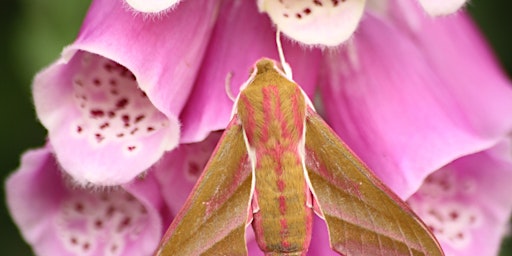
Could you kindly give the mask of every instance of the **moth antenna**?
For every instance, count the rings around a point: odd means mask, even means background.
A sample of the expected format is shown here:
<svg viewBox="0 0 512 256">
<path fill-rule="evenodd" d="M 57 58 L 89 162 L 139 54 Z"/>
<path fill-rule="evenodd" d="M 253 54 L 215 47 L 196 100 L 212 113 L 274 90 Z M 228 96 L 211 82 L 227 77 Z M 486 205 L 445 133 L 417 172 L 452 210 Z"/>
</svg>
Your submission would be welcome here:
<svg viewBox="0 0 512 256">
<path fill-rule="evenodd" d="M 233 72 L 228 72 L 225 79 L 225 87 L 226 93 L 229 99 L 231 99 L 231 101 L 235 102 L 235 98 L 231 89 L 231 81 L 233 74 Z"/>
<path fill-rule="evenodd" d="M 292 80 L 292 72 L 291 68 L 285 59 L 283 50 L 281 42 L 280 30 L 281 29 L 277 28 L 276 33 L 276 42 L 279 56 L 282 67 L 284 72 L 289 79 Z"/>
</svg>

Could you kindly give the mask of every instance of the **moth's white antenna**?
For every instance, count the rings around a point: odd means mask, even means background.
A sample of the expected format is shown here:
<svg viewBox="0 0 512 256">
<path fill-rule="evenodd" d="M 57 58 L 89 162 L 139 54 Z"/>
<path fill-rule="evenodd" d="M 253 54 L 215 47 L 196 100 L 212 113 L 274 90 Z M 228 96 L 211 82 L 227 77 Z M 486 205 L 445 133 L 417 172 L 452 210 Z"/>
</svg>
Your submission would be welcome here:
<svg viewBox="0 0 512 256">
<path fill-rule="evenodd" d="M 283 68 L 284 72 L 289 79 L 292 80 L 292 70 L 288 63 L 286 61 L 284 55 L 280 37 L 280 30 L 281 29 L 277 28 L 276 33 L 276 42 L 280 60 L 281 64 Z"/>
<path fill-rule="evenodd" d="M 233 74 L 232 72 L 228 72 L 225 79 L 225 90 L 228 97 L 230 99 L 234 102 L 235 100 L 235 98 L 232 92 L 231 87 L 231 81 Z"/>
</svg>

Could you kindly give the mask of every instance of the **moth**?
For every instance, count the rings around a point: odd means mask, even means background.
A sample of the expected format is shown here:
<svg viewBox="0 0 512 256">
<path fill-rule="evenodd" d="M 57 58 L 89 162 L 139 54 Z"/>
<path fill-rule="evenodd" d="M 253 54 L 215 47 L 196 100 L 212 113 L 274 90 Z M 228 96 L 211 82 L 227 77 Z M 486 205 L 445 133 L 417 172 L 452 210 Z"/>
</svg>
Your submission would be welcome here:
<svg viewBox="0 0 512 256">
<path fill-rule="evenodd" d="M 245 229 L 252 223 L 258 245 L 265 255 L 306 255 L 310 243 L 312 232 L 313 212 L 321 217 L 327 224 L 331 248 L 342 255 L 443 255 L 440 246 L 426 226 L 399 197 L 386 187 L 340 139 L 315 111 L 309 99 L 299 86 L 285 75 L 273 60 L 262 59 L 257 62 L 249 79 L 243 86 L 235 102 L 232 118 L 216 148 L 185 204 L 163 237 L 156 255 L 247 255 Z"/>
</svg>

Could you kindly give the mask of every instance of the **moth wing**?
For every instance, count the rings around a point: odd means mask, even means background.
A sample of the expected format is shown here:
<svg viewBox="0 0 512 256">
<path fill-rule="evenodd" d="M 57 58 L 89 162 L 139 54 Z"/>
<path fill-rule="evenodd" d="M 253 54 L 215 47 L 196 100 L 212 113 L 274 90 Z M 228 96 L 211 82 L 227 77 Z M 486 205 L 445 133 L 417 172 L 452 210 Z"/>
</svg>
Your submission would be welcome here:
<svg viewBox="0 0 512 256">
<path fill-rule="evenodd" d="M 306 168 L 315 202 L 320 210 L 319 214 L 327 223 L 331 248 L 341 254 L 346 256 L 353 255 L 444 255 L 437 241 L 425 225 L 402 200 L 381 182 L 341 140 L 322 119 L 316 112 L 309 108 L 306 120 L 306 136 L 305 140 L 306 152 Z"/>
<path fill-rule="evenodd" d="M 245 238 L 245 229 L 250 205 L 251 189 L 251 169 L 241 127 L 236 116 L 235 116 L 226 129 L 209 161 L 184 205 L 172 223 L 162 239 L 157 255 L 167 255 L 171 256 L 186 255 L 247 255 L 247 250 Z"/>
</svg>

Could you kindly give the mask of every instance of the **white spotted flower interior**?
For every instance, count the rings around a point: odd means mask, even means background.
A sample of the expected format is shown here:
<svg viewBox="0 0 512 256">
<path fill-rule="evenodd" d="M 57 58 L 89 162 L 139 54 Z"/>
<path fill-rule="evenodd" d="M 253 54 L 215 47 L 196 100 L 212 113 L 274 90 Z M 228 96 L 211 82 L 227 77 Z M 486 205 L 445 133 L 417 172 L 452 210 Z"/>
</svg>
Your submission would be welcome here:
<svg viewBox="0 0 512 256">
<path fill-rule="evenodd" d="M 440 240 L 445 241 L 456 248 L 460 248 L 468 246 L 473 238 L 471 232 L 473 229 L 478 228 L 482 221 L 482 215 L 481 210 L 463 201 L 468 201 L 474 192 L 475 188 L 475 181 L 467 177 L 454 177 L 455 174 L 448 169 L 441 169 L 425 179 L 424 183 L 415 195 L 408 200 L 415 212 L 421 216 L 423 220 Z"/>
<path fill-rule="evenodd" d="M 82 52 L 75 57 L 81 57 L 80 69 L 73 79 L 74 96 L 76 105 L 81 113 L 76 119 L 76 123 L 71 128 L 78 137 L 84 136 L 92 147 L 108 146 L 114 142 L 120 142 L 119 150 L 127 154 L 136 154 L 144 145 L 139 141 L 167 127 L 169 123 L 168 119 L 154 107 L 144 92 L 140 90 L 133 74 L 124 67 L 110 60 L 97 55 Z"/>
<path fill-rule="evenodd" d="M 357 27 L 365 9 L 365 0 L 258 0 L 259 9 L 263 12 L 266 12 L 281 31 L 288 36 L 296 40 L 305 44 L 320 44 L 328 46 L 335 46 L 347 40 L 353 33 Z"/>
<path fill-rule="evenodd" d="M 150 175 L 143 180 L 121 187 L 93 191 L 76 186 L 69 182 L 69 177 L 60 172 L 58 166 L 48 148 L 28 152 L 24 155 L 20 169 L 10 176 L 6 183 L 8 207 L 15 221 L 19 226 L 22 234 L 37 255 L 148 255 L 153 252 L 160 238 L 162 230 L 162 222 L 160 214 L 162 203 L 156 182 Z"/>
<path fill-rule="evenodd" d="M 427 177 L 423 184 L 415 194 L 407 200 L 411 207 L 430 228 L 441 244 L 447 255 L 497 255 L 500 239 L 506 232 L 506 224 L 510 215 L 512 206 L 512 198 L 509 190 L 512 179 L 511 167 L 512 163 L 509 158 L 510 146 L 502 144 L 486 151 L 464 157 L 457 160 Z"/>
<path fill-rule="evenodd" d="M 33 85 L 33 94 L 37 115 L 49 133 L 49 140 L 60 164 L 78 184 L 115 185 L 126 183 L 144 172 L 167 151 L 175 148 L 180 140 L 180 125 L 178 118 L 192 87 L 206 44 L 201 38 L 209 36 L 218 4 L 214 0 L 200 6 L 189 0 L 179 6 L 182 11 L 155 20 L 136 15 L 125 7 L 123 1 L 98 0 L 93 2 L 77 39 L 73 44 L 65 48 L 60 59 L 37 75 Z M 201 19 L 188 20 L 187 10 L 196 13 Z M 159 49 L 150 53 L 147 48 Z"/>
<path fill-rule="evenodd" d="M 175 146 L 178 131 L 175 123 L 155 107 L 138 85 L 134 75 L 123 66 L 101 56 L 85 52 L 77 52 L 67 65 L 67 71 L 60 81 L 46 85 L 43 77 L 37 77 L 34 95 L 42 122 L 50 129 L 50 138 L 60 163 L 75 180 L 82 184 L 90 183 L 109 185 L 127 182 L 146 169 L 161 156 L 162 152 Z"/>
<path fill-rule="evenodd" d="M 364 12 L 367 7 L 371 8 L 377 6 L 382 7 L 388 5 L 388 2 L 398 2 L 404 0 L 255 0 L 260 11 L 268 14 L 271 19 L 280 30 L 289 37 L 301 43 L 311 45 L 336 46 L 346 41 L 353 34 L 362 18 Z M 466 0 L 418 0 L 427 13 L 434 15 L 444 15 L 452 13 L 456 11 L 463 6 Z M 173 0 L 125 0 L 134 9 L 141 12 L 150 13 L 158 13 L 176 6 L 179 1 Z M 236 1 L 230 1 L 230 4 L 240 4 Z"/>
</svg>

